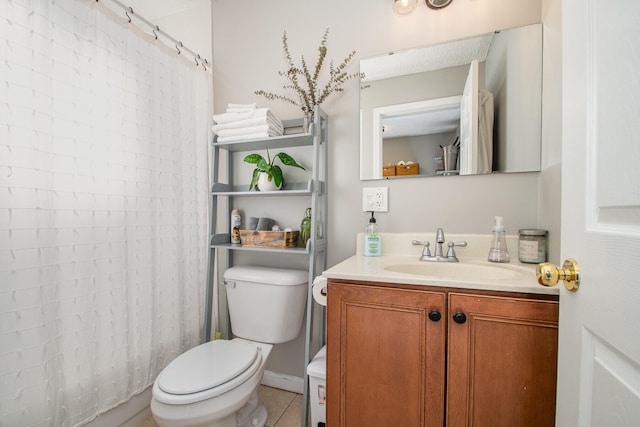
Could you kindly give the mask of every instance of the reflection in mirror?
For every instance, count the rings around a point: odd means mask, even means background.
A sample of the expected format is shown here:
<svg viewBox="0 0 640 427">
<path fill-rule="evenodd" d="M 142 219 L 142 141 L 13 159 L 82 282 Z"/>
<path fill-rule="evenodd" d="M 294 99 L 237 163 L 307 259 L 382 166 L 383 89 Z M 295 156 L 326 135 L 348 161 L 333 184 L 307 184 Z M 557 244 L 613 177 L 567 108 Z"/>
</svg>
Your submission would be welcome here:
<svg viewBox="0 0 640 427">
<path fill-rule="evenodd" d="M 360 60 L 360 70 L 365 76 L 361 85 L 361 150 L 360 167 L 362 179 L 377 179 L 404 176 L 468 175 L 496 172 L 540 171 L 542 71 L 542 25 L 536 24 L 468 39 Z"/>
</svg>

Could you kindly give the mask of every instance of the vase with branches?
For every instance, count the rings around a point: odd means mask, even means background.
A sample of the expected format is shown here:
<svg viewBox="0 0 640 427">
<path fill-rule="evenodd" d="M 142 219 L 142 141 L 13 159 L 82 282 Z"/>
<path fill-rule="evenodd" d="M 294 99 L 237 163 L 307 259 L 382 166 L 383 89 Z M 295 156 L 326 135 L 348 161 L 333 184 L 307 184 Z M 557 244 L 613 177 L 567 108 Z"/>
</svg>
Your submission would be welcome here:
<svg viewBox="0 0 640 427">
<path fill-rule="evenodd" d="M 329 76 L 326 82 L 321 82 L 321 72 L 325 64 L 327 53 L 327 46 L 329 27 L 324 33 L 318 48 L 318 55 L 314 68 L 310 67 L 302 54 L 299 66 L 295 64 L 289 48 L 286 30 L 283 34 L 282 42 L 288 68 L 278 72 L 287 82 L 283 85 L 283 89 L 295 91 L 295 96 L 282 95 L 262 90 L 255 91 L 256 95 L 263 96 L 270 100 L 281 100 L 297 106 L 302 110 L 305 116 L 313 119 L 314 108 L 320 105 L 332 94 L 344 91 L 343 85 L 351 79 L 364 77 L 363 73 L 348 73 L 347 68 L 357 52 L 353 51 L 336 67 L 331 59 L 329 63 Z"/>
</svg>

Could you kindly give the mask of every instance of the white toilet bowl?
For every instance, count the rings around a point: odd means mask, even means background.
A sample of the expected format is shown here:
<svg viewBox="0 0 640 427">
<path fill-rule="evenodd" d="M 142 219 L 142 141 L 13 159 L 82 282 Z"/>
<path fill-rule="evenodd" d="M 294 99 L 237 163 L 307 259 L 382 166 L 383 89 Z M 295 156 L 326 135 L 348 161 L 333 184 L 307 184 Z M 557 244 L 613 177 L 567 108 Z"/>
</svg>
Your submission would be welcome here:
<svg viewBox="0 0 640 427">
<path fill-rule="evenodd" d="M 236 266 L 228 269 L 224 273 L 232 332 L 237 337 L 232 340 L 216 340 L 199 345 L 181 355 L 169 364 L 160 374 L 153 385 L 151 411 L 158 425 L 162 427 L 263 427 L 267 416 L 266 409 L 260 405 L 256 392 L 264 372 L 266 361 L 274 344 L 286 342 L 294 339 L 300 331 L 307 297 L 308 275 L 307 271 L 248 266 Z"/>
<path fill-rule="evenodd" d="M 218 340 L 202 344 L 184 353 L 168 365 L 154 383 L 152 391 L 151 411 L 159 427 L 212 427 L 263 426 L 267 415 L 266 410 L 258 403 L 257 392 L 272 345 L 254 342 L 236 338 L 230 341 Z"/>
</svg>

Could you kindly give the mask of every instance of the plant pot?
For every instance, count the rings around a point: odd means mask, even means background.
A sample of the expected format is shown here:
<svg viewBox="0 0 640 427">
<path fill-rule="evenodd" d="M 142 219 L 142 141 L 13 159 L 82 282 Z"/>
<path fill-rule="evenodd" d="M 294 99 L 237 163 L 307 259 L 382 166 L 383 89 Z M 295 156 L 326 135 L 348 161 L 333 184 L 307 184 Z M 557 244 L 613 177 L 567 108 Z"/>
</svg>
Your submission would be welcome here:
<svg viewBox="0 0 640 427">
<path fill-rule="evenodd" d="M 276 186 L 273 179 L 269 181 L 268 174 L 264 172 L 260 172 L 259 175 L 258 180 L 256 185 L 259 191 L 276 191 L 280 190 L 280 187 Z"/>
<path fill-rule="evenodd" d="M 311 130 L 311 126 L 313 122 L 314 118 L 314 114 L 312 113 L 308 114 L 303 117 L 303 127 L 302 129 L 303 133 L 309 133 Z"/>
</svg>

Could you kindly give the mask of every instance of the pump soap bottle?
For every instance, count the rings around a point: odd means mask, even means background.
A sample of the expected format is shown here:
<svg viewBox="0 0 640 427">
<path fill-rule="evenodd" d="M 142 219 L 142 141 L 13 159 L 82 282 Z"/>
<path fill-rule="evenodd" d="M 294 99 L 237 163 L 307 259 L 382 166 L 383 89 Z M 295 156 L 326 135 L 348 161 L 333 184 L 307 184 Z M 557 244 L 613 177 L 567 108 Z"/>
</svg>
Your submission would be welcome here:
<svg viewBox="0 0 640 427">
<path fill-rule="evenodd" d="M 375 220 L 374 216 L 374 212 L 372 210 L 371 217 L 369 223 L 365 228 L 364 239 L 364 256 L 382 256 L 382 239 L 379 233 L 378 227 Z"/>
<path fill-rule="evenodd" d="M 499 216 L 494 216 L 495 223 L 493 229 L 493 235 L 492 242 L 487 261 L 499 263 L 507 263 L 511 260 L 509 255 L 505 237 L 505 228 L 503 224 L 503 217 Z"/>
</svg>

